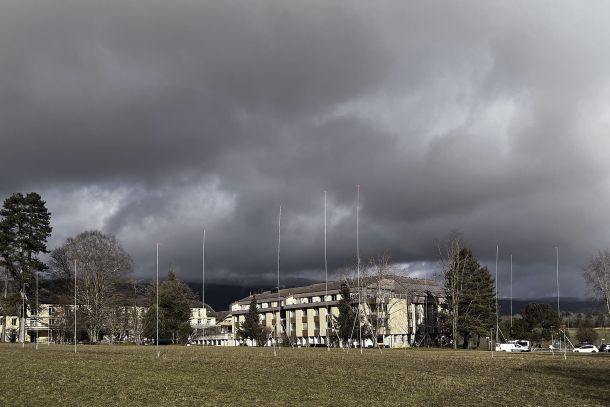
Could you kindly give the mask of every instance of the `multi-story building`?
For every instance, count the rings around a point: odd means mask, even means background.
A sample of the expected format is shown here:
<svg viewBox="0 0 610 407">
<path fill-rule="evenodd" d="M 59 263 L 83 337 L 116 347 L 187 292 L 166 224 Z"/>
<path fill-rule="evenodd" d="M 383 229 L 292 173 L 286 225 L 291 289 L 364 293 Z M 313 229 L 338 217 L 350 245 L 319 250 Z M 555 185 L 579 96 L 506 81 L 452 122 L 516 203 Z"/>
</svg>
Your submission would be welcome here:
<svg viewBox="0 0 610 407">
<path fill-rule="evenodd" d="M 191 340 L 191 344 L 214 346 L 236 346 L 233 336 L 232 331 L 232 326 L 229 311 L 223 311 L 215 312 L 210 306 L 206 304 L 205 308 L 191 308 L 191 326 L 193 329 L 193 336 Z"/>
<path fill-rule="evenodd" d="M 361 279 L 361 299 L 353 281 L 346 282 L 351 286 L 351 302 L 353 307 L 360 312 L 366 332 L 361 336 L 369 339 L 362 341 L 364 346 L 377 346 L 401 347 L 425 343 L 437 343 L 440 338 L 438 316 L 442 299 L 442 289 L 435 281 L 391 275 L 378 278 L 370 277 Z M 337 333 L 333 322 L 339 314 L 338 304 L 341 299 L 341 280 L 327 283 L 320 283 L 297 287 L 267 291 L 246 297 L 231 304 L 232 330 L 235 340 L 240 344 L 253 345 L 250 340 L 240 340 L 237 335 L 238 328 L 245 318 L 251 302 L 255 297 L 262 323 L 267 326 L 271 333 L 267 344 L 273 343 L 276 338 L 286 338 L 293 344 L 299 346 L 312 346 L 335 342 Z M 356 326 L 353 345 L 358 346 L 358 328 Z"/>
</svg>

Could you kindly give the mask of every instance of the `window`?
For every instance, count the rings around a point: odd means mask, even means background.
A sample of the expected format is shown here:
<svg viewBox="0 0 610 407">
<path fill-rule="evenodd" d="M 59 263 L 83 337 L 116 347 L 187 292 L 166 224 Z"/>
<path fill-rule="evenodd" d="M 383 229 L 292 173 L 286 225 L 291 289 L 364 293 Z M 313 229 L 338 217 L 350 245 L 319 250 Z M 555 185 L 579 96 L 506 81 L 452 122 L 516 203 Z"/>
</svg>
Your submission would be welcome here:
<svg viewBox="0 0 610 407">
<path fill-rule="evenodd" d="M 201 319 L 198 319 L 197 322 L 198 325 L 200 325 L 202 321 Z"/>
<path fill-rule="evenodd" d="M 17 318 L 12 318 L 12 325 L 17 325 Z"/>
<path fill-rule="evenodd" d="M 303 323 L 303 330 L 308 330 L 308 323 L 304 322 L 306 323 Z"/>
</svg>

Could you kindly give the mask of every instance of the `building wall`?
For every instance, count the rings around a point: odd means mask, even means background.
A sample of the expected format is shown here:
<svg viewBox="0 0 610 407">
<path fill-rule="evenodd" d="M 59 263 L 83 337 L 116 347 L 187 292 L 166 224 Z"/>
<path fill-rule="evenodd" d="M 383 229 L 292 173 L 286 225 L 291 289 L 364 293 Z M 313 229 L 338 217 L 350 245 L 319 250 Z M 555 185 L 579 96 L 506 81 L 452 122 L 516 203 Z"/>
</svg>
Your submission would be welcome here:
<svg viewBox="0 0 610 407">
<path fill-rule="evenodd" d="M 274 318 L 279 318 L 279 312 L 273 309 L 277 304 L 277 300 L 271 302 L 268 298 L 258 300 L 261 321 L 274 333 L 280 337 L 282 331 L 286 330 L 287 335 L 299 345 L 326 344 L 326 338 L 333 335 L 333 331 L 326 328 L 327 306 L 331 315 L 336 318 L 339 314 L 338 301 L 339 295 L 335 295 L 331 301 L 331 296 L 317 295 L 302 295 L 300 296 L 289 296 L 282 301 L 284 310 L 286 314 L 285 326 L 281 327 L 274 323 Z M 386 301 L 381 315 L 387 318 L 387 328 L 380 328 L 378 332 L 384 344 L 391 347 L 410 346 L 414 343 L 417 327 L 424 322 L 425 309 L 424 304 L 414 303 L 408 298 L 390 298 Z M 250 303 L 241 302 L 232 304 L 231 309 L 234 313 L 232 319 L 234 338 L 239 342 L 237 335 L 237 328 L 243 322 Z M 371 308 L 364 302 L 362 306 L 363 314 L 371 312 Z M 371 340 L 364 344 L 370 346 L 374 345 Z M 320 302 L 319 306 L 312 305 Z"/>
</svg>

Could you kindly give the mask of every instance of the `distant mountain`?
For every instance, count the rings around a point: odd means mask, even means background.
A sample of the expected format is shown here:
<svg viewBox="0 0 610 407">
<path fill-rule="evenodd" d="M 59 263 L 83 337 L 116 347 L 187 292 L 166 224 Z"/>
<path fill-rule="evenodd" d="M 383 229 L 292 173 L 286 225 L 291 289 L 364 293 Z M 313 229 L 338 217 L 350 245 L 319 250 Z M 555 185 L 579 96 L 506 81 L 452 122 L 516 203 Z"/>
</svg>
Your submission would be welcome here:
<svg viewBox="0 0 610 407">
<path fill-rule="evenodd" d="M 217 311 L 228 310 L 230 304 L 251 294 L 271 289 L 275 287 L 274 285 L 266 285 L 243 284 L 245 285 L 208 283 L 206 287 L 206 303 Z M 51 279 L 45 279 L 40 282 L 40 302 L 59 303 L 68 298 L 70 302 L 73 294 L 71 286 L 67 289 Z M 602 304 L 591 299 L 585 299 L 564 297 L 560 299 L 560 307 L 562 311 L 578 313 L 606 313 L 605 309 Z M 144 289 L 149 283 L 141 280 L 138 284 L 139 288 L 137 296 L 137 301 L 134 297 L 134 293 L 132 284 L 125 284 L 118 287 L 119 294 L 125 299 L 125 303 L 132 304 L 136 300 L 138 305 L 144 306 L 148 303 Z M 546 303 L 556 308 L 557 298 L 542 298 L 522 299 L 513 299 L 513 312 L 517 314 L 522 312 L 528 303 Z M 282 284 L 282 288 L 299 286 L 311 284 L 318 281 L 306 279 L 286 279 Z M 499 299 L 500 315 L 510 315 L 510 299 Z M 185 282 L 193 291 L 198 299 L 201 299 L 201 282 Z"/>
<path fill-rule="evenodd" d="M 238 285 L 210 283 L 206 285 L 205 298 L 205 302 L 217 311 L 228 310 L 231 303 L 248 296 L 252 293 L 262 292 L 273 288 L 276 286 L 244 285 Z M 281 284 L 282 288 L 289 287 L 312 284 L 314 281 L 307 279 L 291 279 Z M 185 282 L 196 295 L 199 300 L 201 300 L 201 291 L 202 289 L 201 282 Z"/>
</svg>

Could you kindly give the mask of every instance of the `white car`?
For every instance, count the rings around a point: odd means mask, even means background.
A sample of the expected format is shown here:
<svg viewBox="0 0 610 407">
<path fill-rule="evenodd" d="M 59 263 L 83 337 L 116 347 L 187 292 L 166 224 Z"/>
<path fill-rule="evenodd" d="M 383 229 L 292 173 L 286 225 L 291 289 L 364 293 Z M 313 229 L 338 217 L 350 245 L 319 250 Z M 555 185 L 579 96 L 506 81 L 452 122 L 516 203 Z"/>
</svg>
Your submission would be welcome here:
<svg viewBox="0 0 610 407">
<path fill-rule="evenodd" d="M 574 348 L 573 352 L 588 353 L 595 353 L 599 352 L 599 349 L 594 345 L 585 345 L 578 347 Z"/>
</svg>

